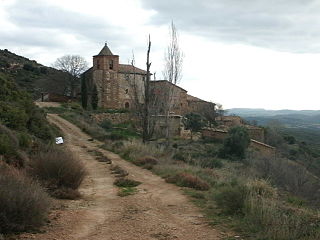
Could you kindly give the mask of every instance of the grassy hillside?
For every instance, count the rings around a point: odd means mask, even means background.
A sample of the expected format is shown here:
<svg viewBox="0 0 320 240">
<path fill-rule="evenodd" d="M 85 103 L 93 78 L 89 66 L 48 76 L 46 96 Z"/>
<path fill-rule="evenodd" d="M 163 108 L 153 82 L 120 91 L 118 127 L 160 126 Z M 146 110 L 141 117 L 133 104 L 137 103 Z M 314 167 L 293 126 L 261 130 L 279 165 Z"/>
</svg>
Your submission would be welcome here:
<svg viewBox="0 0 320 240">
<path fill-rule="evenodd" d="M 17 55 L 5 49 L 6 50 L 0 50 L 0 76 L 4 78 L 14 80 L 20 89 L 25 90 L 31 94 L 33 99 L 39 98 L 41 92 L 51 92 L 60 94 L 64 94 L 66 90 L 66 79 L 68 78 L 68 74 L 64 73 L 53 68 L 47 67 L 37 63 L 37 62 Z"/>
</svg>

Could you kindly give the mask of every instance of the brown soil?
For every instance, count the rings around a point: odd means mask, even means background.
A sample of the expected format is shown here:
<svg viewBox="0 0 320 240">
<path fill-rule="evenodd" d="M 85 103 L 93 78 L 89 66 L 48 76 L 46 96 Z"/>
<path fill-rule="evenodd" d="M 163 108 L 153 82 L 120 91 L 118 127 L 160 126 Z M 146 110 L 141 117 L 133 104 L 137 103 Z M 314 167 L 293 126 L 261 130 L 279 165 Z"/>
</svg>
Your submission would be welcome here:
<svg viewBox="0 0 320 240">
<path fill-rule="evenodd" d="M 186 240 L 211 240 L 222 239 L 224 234 L 219 232 L 208 225 L 200 211 L 182 194 L 178 187 L 165 183 L 163 179 L 122 159 L 116 154 L 100 149 L 101 142 L 87 140 L 91 138 L 74 125 L 54 114 L 48 114 L 49 120 L 61 128 L 65 136 L 65 145 L 79 158 L 84 162 L 88 171 L 88 175 L 81 186 L 80 191 L 83 196 L 81 200 L 67 201 L 57 201 L 57 209 L 53 210 L 49 218 L 50 222 L 38 233 L 22 234 L 14 239 L 57 240 L 82 240 L 86 239 L 95 240 L 167 240 L 175 239 Z M 136 194 L 124 197 L 117 196 L 118 188 L 113 185 L 115 178 L 110 172 L 109 167 L 106 163 L 97 161 L 90 151 L 99 150 L 116 164 L 128 172 L 130 178 L 142 182 Z"/>
</svg>

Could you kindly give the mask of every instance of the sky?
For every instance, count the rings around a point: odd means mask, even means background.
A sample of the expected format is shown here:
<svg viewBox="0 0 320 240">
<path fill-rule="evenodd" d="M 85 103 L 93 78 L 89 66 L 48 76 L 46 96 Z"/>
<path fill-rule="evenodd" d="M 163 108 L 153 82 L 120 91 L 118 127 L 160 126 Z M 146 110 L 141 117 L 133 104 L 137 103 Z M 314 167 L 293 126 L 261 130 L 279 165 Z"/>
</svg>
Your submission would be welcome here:
<svg viewBox="0 0 320 240">
<path fill-rule="evenodd" d="M 164 53 L 169 41 L 169 27 L 172 20 L 179 31 L 179 42 L 184 55 L 182 78 L 179 84 L 192 95 L 208 101 L 222 104 L 224 108 L 250 108 L 310 110 L 319 110 L 320 75 L 320 0 L 160 0 L 34 0 L 0 0 L 0 49 L 7 49 L 19 55 L 35 60 L 40 63 L 49 66 L 58 58 L 68 53 L 83 56 L 92 67 L 92 56 L 98 54 L 106 42 L 113 53 L 120 56 L 120 62 L 125 64 L 130 62 L 134 53 L 136 66 L 145 69 L 148 34 L 150 34 L 152 43 L 151 54 L 151 72 L 155 73 L 156 79 L 161 79 L 164 66 Z"/>
</svg>

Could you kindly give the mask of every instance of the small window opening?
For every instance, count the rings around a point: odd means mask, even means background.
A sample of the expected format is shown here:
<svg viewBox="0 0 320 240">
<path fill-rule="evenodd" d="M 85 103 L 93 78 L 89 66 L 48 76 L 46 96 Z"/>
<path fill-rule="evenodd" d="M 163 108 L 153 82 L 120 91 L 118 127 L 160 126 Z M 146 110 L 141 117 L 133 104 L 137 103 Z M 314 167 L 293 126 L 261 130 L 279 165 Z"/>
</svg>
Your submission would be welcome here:
<svg viewBox="0 0 320 240">
<path fill-rule="evenodd" d="M 110 60 L 109 63 L 109 69 L 113 69 L 113 60 Z"/>
<path fill-rule="evenodd" d="M 126 102 L 125 104 L 125 108 L 128 109 L 130 106 L 129 102 Z"/>
<path fill-rule="evenodd" d="M 128 94 L 128 89 L 125 89 L 125 93 Z"/>
<path fill-rule="evenodd" d="M 100 62 L 101 61 L 97 60 L 97 69 L 100 69 Z"/>
</svg>

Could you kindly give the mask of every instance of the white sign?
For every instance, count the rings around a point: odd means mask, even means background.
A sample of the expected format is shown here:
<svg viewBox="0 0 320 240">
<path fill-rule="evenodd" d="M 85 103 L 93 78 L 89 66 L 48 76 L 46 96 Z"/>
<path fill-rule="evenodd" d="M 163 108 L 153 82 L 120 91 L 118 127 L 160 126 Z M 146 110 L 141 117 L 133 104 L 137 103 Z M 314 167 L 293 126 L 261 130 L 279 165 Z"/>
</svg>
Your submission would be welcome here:
<svg viewBox="0 0 320 240">
<path fill-rule="evenodd" d="M 55 139 L 57 145 L 58 144 L 63 144 L 64 142 L 64 141 L 62 137 L 58 137 Z"/>
</svg>

